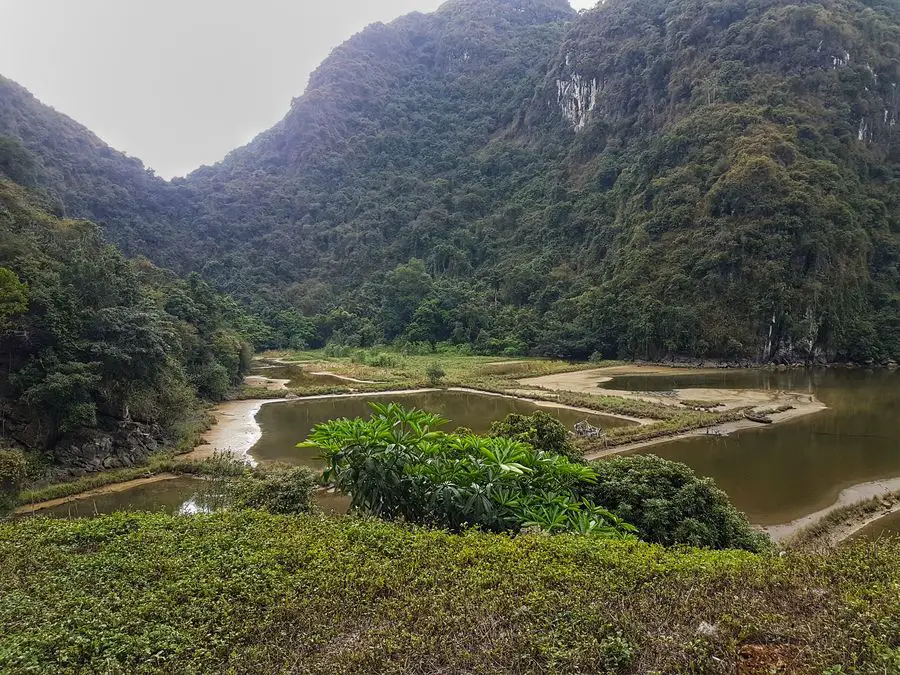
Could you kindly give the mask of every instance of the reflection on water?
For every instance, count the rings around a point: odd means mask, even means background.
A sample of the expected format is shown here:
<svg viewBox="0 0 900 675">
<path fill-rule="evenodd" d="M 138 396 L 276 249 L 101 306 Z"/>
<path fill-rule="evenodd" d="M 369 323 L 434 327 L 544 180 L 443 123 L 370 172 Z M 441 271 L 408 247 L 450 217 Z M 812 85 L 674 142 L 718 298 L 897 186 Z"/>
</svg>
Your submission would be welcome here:
<svg viewBox="0 0 900 675">
<path fill-rule="evenodd" d="M 256 418 L 262 432 L 261 440 L 249 451 L 253 458 L 261 462 L 276 461 L 322 468 L 321 462 L 316 459 L 318 449 L 296 449 L 296 444 L 304 439 L 315 425 L 335 418 L 346 417 L 369 417 L 372 413 L 368 401 L 395 402 L 436 413 L 452 422 L 443 428 L 449 431 L 462 426 L 480 434 L 489 431 L 492 421 L 504 419 L 510 413 L 530 414 L 537 410 L 543 410 L 555 416 L 570 429 L 579 421 L 586 419 L 596 426 L 610 427 L 630 425 L 628 421 L 606 416 L 587 414 L 565 409 L 541 408 L 530 402 L 496 396 L 450 391 L 437 391 L 375 397 L 333 398 L 268 404 L 262 407 Z"/>
<path fill-rule="evenodd" d="M 828 410 L 771 427 L 742 431 L 728 437 L 695 437 L 654 446 L 645 451 L 688 464 L 702 475 L 710 476 L 755 523 L 768 525 L 786 522 L 829 506 L 836 500 L 841 490 L 856 484 L 900 475 L 900 372 L 869 372 L 839 369 L 824 369 L 815 371 L 741 371 L 725 370 L 709 375 L 659 376 L 616 378 L 607 387 L 650 391 L 692 387 L 769 389 L 812 393 L 829 406 Z"/>
<path fill-rule="evenodd" d="M 81 518 L 121 511 L 140 511 L 165 512 L 171 514 L 191 514 L 208 512 L 212 510 L 211 500 L 205 489 L 204 481 L 188 478 L 179 478 L 137 486 L 128 490 L 74 501 L 49 509 L 39 511 L 34 514 L 41 517 L 64 518 Z"/>
<path fill-rule="evenodd" d="M 767 391 L 782 391 L 786 390 L 813 393 L 813 381 L 835 371 L 809 371 L 805 369 L 795 369 L 780 371 L 765 369 L 742 370 L 726 369 L 718 369 L 701 373 L 694 373 L 658 375 L 632 375 L 617 377 L 610 381 L 597 385 L 601 388 L 634 391 L 656 392 L 687 388 L 700 388 L 749 389 Z"/>
</svg>

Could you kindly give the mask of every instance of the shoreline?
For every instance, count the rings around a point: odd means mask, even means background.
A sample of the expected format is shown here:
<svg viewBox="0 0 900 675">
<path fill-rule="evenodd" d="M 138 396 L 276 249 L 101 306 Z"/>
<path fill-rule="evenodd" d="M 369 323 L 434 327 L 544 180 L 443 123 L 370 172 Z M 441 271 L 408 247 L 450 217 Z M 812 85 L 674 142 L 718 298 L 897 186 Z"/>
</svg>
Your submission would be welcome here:
<svg viewBox="0 0 900 675">
<path fill-rule="evenodd" d="M 769 415 L 773 425 L 764 425 L 745 419 L 692 430 L 686 432 L 625 444 L 584 454 L 586 460 L 591 461 L 605 457 L 617 455 L 669 442 L 705 436 L 727 437 L 737 432 L 747 430 L 764 430 L 766 427 L 784 423 L 827 409 L 824 403 L 803 408 L 797 408 L 779 413 Z"/>
<path fill-rule="evenodd" d="M 804 532 L 821 525 L 832 514 L 844 509 L 851 509 L 862 506 L 873 500 L 887 498 L 900 490 L 900 477 L 896 477 L 857 484 L 841 490 L 836 501 L 827 507 L 815 512 L 786 523 L 762 528 L 774 541 L 789 544 Z M 888 515 L 900 510 L 900 501 L 889 508 L 870 513 L 859 514 L 847 513 L 845 518 L 826 528 L 818 538 L 827 545 L 837 545 L 865 527 Z"/>
<path fill-rule="evenodd" d="M 266 399 L 242 399 L 220 403 L 212 411 L 215 422 L 201 437 L 200 443 L 191 451 L 175 458 L 179 461 L 202 460 L 219 453 L 229 453 L 255 463 L 249 452 L 263 434 L 255 419 L 262 407 L 267 404 L 345 398 L 378 397 L 447 391 L 453 391 L 518 400 L 543 408 L 565 409 L 591 416 L 618 418 L 643 426 L 652 424 L 655 420 L 599 411 L 594 409 L 529 397 L 526 391 L 513 389 L 508 392 L 490 391 L 465 387 L 430 387 L 369 392 L 352 392 Z M 527 386 L 534 381 L 550 382 L 548 389 L 629 398 L 677 407 L 688 396 L 693 400 L 702 400 L 693 389 L 679 390 L 678 396 L 640 396 L 633 392 L 597 388 L 597 384 L 610 381 L 617 376 L 701 372 L 708 372 L 713 369 L 639 365 L 635 364 L 564 372 L 551 375 L 512 381 Z M 753 402 L 760 407 L 790 400 L 796 408 L 771 415 L 773 423 L 778 424 L 826 409 L 825 405 L 808 395 L 789 395 L 784 392 L 773 395 L 762 392 L 741 393 L 737 390 L 699 390 L 707 392 L 707 397 L 735 392 L 738 396 L 731 398 L 745 404 Z M 727 435 L 739 431 L 763 426 L 748 419 L 622 445 L 585 454 L 585 459 L 589 461 L 674 441 L 708 434 Z M 14 513 L 36 511 L 72 501 L 126 490 L 146 483 L 169 479 L 159 476 L 112 484 L 56 500 L 20 507 Z M 285 385 L 290 382 L 257 376 L 248 385 L 261 380 L 278 385 L 273 391 L 289 391 Z"/>
<path fill-rule="evenodd" d="M 668 407 L 683 407 L 690 402 L 720 403 L 714 411 L 725 412 L 742 408 L 751 408 L 756 412 L 790 405 L 791 409 L 768 415 L 774 425 L 783 423 L 828 409 L 826 405 L 811 395 L 787 391 L 770 392 L 750 389 L 692 388 L 675 389 L 665 393 L 631 391 L 599 387 L 617 378 L 637 375 L 700 374 L 720 373 L 721 369 L 651 365 L 617 365 L 517 380 L 520 385 L 554 391 L 603 396 L 613 396 Z M 593 451 L 585 454 L 585 458 L 589 461 L 642 449 L 660 444 L 706 435 L 727 436 L 742 430 L 757 429 L 766 425 L 744 419 Z M 652 419 L 643 423 L 653 423 Z"/>
</svg>

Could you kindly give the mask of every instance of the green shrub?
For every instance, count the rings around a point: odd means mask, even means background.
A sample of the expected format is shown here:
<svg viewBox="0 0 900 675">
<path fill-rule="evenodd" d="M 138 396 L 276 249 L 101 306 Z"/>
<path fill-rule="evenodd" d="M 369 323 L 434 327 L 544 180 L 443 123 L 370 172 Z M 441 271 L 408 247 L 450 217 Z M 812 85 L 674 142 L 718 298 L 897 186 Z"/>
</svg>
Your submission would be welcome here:
<svg viewBox="0 0 900 675">
<path fill-rule="evenodd" d="M 758 552 L 771 546 L 767 536 L 753 529 L 745 516 L 731 504 L 726 494 L 709 478 L 700 478 L 686 465 L 650 455 L 636 455 L 594 462 L 592 466 L 596 472 L 597 481 L 584 484 L 582 493 L 595 502 L 636 526 L 640 539 L 669 546 L 679 544 L 716 549 L 742 549 Z"/>
<path fill-rule="evenodd" d="M 492 423 L 491 436 L 510 438 L 530 445 L 537 450 L 564 456 L 571 461 L 580 463 L 584 462 L 582 454 L 572 442 L 568 430 L 555 416 L 543 411 L 537 411 L 531 415 L 510 414 L 503 420 Z"/>
<path fill-rule="evenodd" d="M 433 386 L 437 386 L 446 375 L 446 373 L 439 362 L 434 362 L 429 364 L 426 370 L 426 375 L 430 384 Z"/>
<path fill-rule="evenodd" d="M 266 510 L 271 513 L 288 515 L 311 512 L 312 506 L 312 497 L 318 485 L 317 475 L 310 469 L 305 467 L 291 467 L 270 466 L 263 468 L 257 468 L 248 474 L 229 480 L 225 498 L 231 508 L 240 509 L 249 508 Z"/>
<path fill-rule="evenodd" d="M 596 476 L 590 467 L 570 462 L 560 455 L 539 451 L 523 443 L 507 438 L 452 434 L 432 430 L 446 423 L 441 417 L 419 410 L 407 410 L 396 404 L 372 404 L 374 414 L 370 420 L 335 419 L 315 427 L 302 447 L 320 447 L 327 465 L 324 479 L 351 496 L 353 507 L 383 518 L 401 520 L 455 530 L 476 526 L 493 531 L 514 531 L 534 527 L 549 532 L 575 532 L 611 538 L 625 538 L 634 529 L 606 510 L 575 495 L 571 487 L 593 481 Z"/>
<path fill-rule="evenodd" d="M 345 358 L 351 355 L 352 349 L 350 346 L 332 343 L 329 343 L 324 350 L 324 356 L 331 358 Z"/>
<path fill-rule="evenodd" d="M 4 513 L 16 505 L 19 492 L 26 478 L 27 472 L 27 462 L 23 453 L 18 450 L 0 448 L 0 514 Z"/>
<path fill-rule="evenodd" d="M 393 368 L 403 366 L 403 361 L 399 356 L 385 353 L 377 353 L 368 355 L 367 356 L 365 364 L 372 367 L 387 368 Z"/>
</svg>

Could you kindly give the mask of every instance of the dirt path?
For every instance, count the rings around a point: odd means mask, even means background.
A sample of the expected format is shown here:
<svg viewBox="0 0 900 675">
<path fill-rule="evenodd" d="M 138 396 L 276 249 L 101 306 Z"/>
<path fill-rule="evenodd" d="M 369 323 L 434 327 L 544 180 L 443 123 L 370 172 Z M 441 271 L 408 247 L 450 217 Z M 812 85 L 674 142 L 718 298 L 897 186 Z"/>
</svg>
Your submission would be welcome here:
<svg viewBox="0 0 900 675">
<path fill-rule="evenodd" d="M 290 379 L 275 379 L 257 375 L 249 375 L 244 378 L 244 384 L 250 387 L 259 388 L 263 388 L 269 391 L 285 391 L 289 388 L 286 386 L 290 383 Z"/>
<path fill-rule="evenodd" d="M 148 477 L 119 483 L 111 484 L 77 494 L 19 507 L 14 511 L 14 515 L 26 515 L 34 513 L 84 499 L 127 491 L 145 485 L 179 478 L 177 474 L 163 473 Z"/>
<path fill-rule="evenodd" d="M 768 391 L 745 389 L 695 388 L 678 389 L 668 392 L 638 392 L 598 386 L 611 381 L 618 376 L 643 375 L 665 375 L 674 374 L 685 375 L 723 373 L 718 369 L 690 369 L 660 366 L 624 365 L 555 374 L 518 380 L 522 386 L 597 395 L 615 396 L 669 406 L 679 406 L 686 401 L 692 401 L 721 404 L 715 410 L 724 411 L 745 407 L 778 407 L 783 405 L 818 404 L 817 410 L 825 407 L 812 396 L 800 392 Z M 803 406 L 807 414 L 813 406 Z"/>
<path fill-rule="evenodd" d="M 831 544 L 834 545 L 844 542 L 860 531 L 886 517 L 894 514 L 900 512 L 900 502 L 885 510 L 872 514 L 868 517 L 852 523 L 848 523 L 835 529 L 832 533 L 829 539 Z"/>
<path fill-rule="evenodd" d="M 738 431 L 752 429 L 764 429 L 764 425 L 748 420 L 739 420 L 718 425 L 694 430 L 678 434 L 631 443 L 585 454 L 585 459 L 590 461 L 604 457 L 633 451 L 668 442 L 701 436 L 713 435 L 719 437 L 728 436 Z M 818 402 L 810 404 L 795 404 L 795 409 L 768 415 L 774 424 L 778 424 L 826 409 L 824 405 Z"/>
<path fill-rule="evenodd" d="M 651 424 L 654 420 L 645 419 L 607 412 L 550 401 L 528 397 L 528 391 L 518 390 L 511 390 L 505 393 L 493 392 L 461 387 L 449 387 L 447 391 L 453 391 L 505 398 L 526 402 L 541 407 L 555 409 L 565 409 L 593 416 L 610 417 L 629 421 L 642 425 Z"/>
<path fill-rule="evenodd" d="M 326 371 L 320 372 L 310 372 L 309 374 L 313 376 L 325 377 L 326 376 L 349 382 L 363 384 L 383 384 L 383 382 L 363 380 Z"/>
</svg>

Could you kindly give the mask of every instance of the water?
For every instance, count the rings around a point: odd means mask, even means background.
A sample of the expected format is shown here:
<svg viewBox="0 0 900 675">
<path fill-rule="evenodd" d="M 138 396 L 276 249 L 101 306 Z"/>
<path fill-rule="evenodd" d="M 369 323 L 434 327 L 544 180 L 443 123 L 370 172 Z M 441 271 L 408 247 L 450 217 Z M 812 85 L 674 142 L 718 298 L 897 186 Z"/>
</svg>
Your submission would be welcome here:
<svg viewBox="0 0 900 675">
<path fill-rule="evenodd" d="M 185 477 L 141 485 L 127 490 L 74 501 L 56 507 L 34 512 L 34 517 L 63 518 L 67 519 L 84 518 L 124 511 L 162 512 L 173 515 L 187 515 L 212 512 L 223 505 L 223 500 L 209 493 L 209 482 L 194 478 Z M 324 514 L 345 514 L 350 508 L 350 497 L 340 493 L 320 491 L 313 496 L 313 501 Z"/>
<path fill-rule="evenodd" d="M 815 371 L 798 370 L 782 371 L 723 371 L 710 374 L 617 378 L 603 386 L 610 388 L 651 391 L 696 387 L 798 391 L 812 394 L 829 406 L 828 410 L 769 427 L 741 431 L 727 437 L 695 437 L 653 446 L 643 451 L 686 463 L 702 475 L 712 477 L 738 508 L 746 512 L 753 523 L 765 525 L 784 523 L 826 507 L 835 502 L 841 490 L 859 483 L 900 476 L 900 373 L 880 371 L 873 372 L 839 369 L 824 369 Z"/>
<path fill-rule="evenodd" d="M 828 405 L 830 409 L 785 423 L 741 431 L 728 437 L 697 437 L 651 446 L 646 451 L 691 465 L 699 474 L 712 477 L 740 509 L 748 513 L 752 522 L 765 525 L 785 523 L 831 505 L 843 489 L 861 483 L 900 476 L 900 373 L 830 369 L 817 371 L 718 371 L 714 373 L 616 378 L 606 387 L 639 391 L 659 391 L 690 387 L 800 391 L 812 394 Z M 369 416 L 365 397 L 286 402 L 263 406 L 257 418 L 263 432 L 261 440 L 250 450 L 253 457 L 263 462 L 276 460 L 319 467 L 313 451 L 294 448 L 315 424 L 339 416 Z M 435 392 L 372 398 L 382 402 L 394 401 L 439 413 L 455 422 L 445 427 L 449 431 L 459 424 L 480 433 L 488 430 L 492 420 L 501 419 L 510 412 L 529 413 L 539 408 L 529 402 L 460 392 Z M 89 515 L 123 509 L 180 511 L 186 505 L 196 504 L 197 482 L 179 478 L 56 508 L 50 516 Z M 627 423 L 621 420 L 544 407 L 570 426 L 586 417 L 595 424 L 609 427 Z M 900 513 L 869 526 L 857 536 L 876 537 L 884 530 L 900 531 Z M 322 494 L 317 499 L 325 512 L 344 512 L 348 500 L 345 496 Z"/>
<path fill-rule="evenodd" d="M 170 480 L 144 484 L 128 490 L 69 502 L 56 507 L 39 511 L 34 514 L 41 517 L 62 518 L 81 518 L 121 511 L 139 511 L 164 512 L 170 514 L 203 512 L 207 510 L 203 481 L 190 478 L 179 478 Z"/>
<path fill-rule="evenodd" d="M 530 414 L 538 410 L 543 410 L 557 417 L 562 423 L 571 428 L 578 422 L 586 419 L 596 426 L 608 428 L 633 424 L 628 421 L 606 416 L 588 414 L 560 408 L 540 407 L 530 402 L 497 396 L 450 391 L 437 391 L 377 397 L 333 398 L 268 404 L 262 407 L 256 418 L 263 436 L 250 451 L 251 456 L 259 462 L 276 461 L 322 469 L 323 465 L 317 458 L 318 449 L 296 449 L 296 444 L 305 439 L 315 425 L 339 417 L 368 417 L 373 413 L 367 401 L 394 402 L 432 412 L 452 421 L 442 429 L 449 431 L 464 426 L 477 433 L 488 432 L 493 421 L 504 419 L 509 413 Z"/>
<path fill-rule="evenodd" d="M 883 537 L 890 536 L 900 536 L 900 512 L 895 512 L 872 523 L 853 535 L 852 540 L 864 539 L 873 540 Z"/>
</svg>

